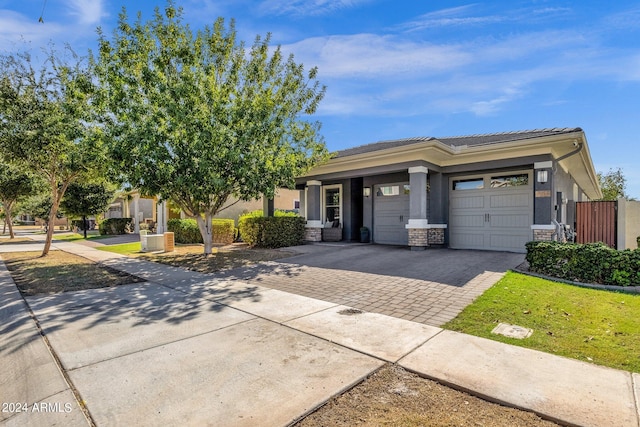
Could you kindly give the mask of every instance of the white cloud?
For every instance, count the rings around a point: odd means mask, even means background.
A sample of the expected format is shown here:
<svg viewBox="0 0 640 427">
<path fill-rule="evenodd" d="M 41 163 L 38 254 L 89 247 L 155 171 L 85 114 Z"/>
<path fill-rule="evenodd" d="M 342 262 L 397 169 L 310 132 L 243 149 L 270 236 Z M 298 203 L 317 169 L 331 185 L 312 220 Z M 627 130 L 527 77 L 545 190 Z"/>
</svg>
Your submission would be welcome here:
<svg viewBox="0 0 640 427">
<path fill-rule="evenodd" d="M 322 15 L 331 13 L 338 10 L 355 7 L 372 0 L 264 0 L 259 7 L 261 13 L 279 15 Z"/>
<path fill-rule="evenodd" d="M 630 80 L 637 79 L 633 66 L 640 63 L 640 54 L 630 55 L 629 51 L 610 51 L 597 40 L 576 30 L 550 30 L 512 34 L 498 39 L 482 37 L 454 44 L 437 44 L 417 41 L 405 34 L 388 35 L 360 34 L 310 38 L 283 47 L 284 51 L 294 53 L 297 61 L 302 62 L 308 67 L 319 66 L 319 79 L 328 85 L 328 92 L 319 112 L 324 115 L 338 115 L 342 114 L 392 116 L 409 110 L 416 113 L 452 113 L 469 112 L 478 116 L 494 115 L 516 102 L 539 102 L 531 98 L 540 84 L 547 81 L 560 82 Z"/>
<path fill-rule="evenodd" d="M 64 28 L 58 24 L 54 23 L 37 23 L 37 17 L 27 17 L 19 13 L 9 10 L 4 10 L 0 9 L 0 49 L 9 51 L 24 50 L 26 41 L 36 46 L 41 45 L 63 33 Z"/>
<path fill-rule="evenodd" d="M 640 7 L 636 7 L 636 8 L 624 11 L 624 12 L 613 14 L 607 17 L 604 22 L 606 27 L 612 30 L 640 30 Z"/>
<path fill-rule="evenodd" d="M 283 50 L 294 53 L 298 61 L 301 57 L 305 64 L 318 66 L 321 74 L 330 77 L 350 77 L 369 78 L 383 76 L 390 76 L 394 78 L 400 78 L 404 75 L 413 75 L 417 74 L 425 76 L 433 73 L 454 69 L 469 62 L 469 55 L 456 47 L 444 45 L 440 46 L 426 43 L 419 43 L 390 36 L 381 36 L 373 34 L 356 34 L 358 35 L 320 37 L 308 39 L 289 45 L 283 46 Z"/>
<path fill-rule="evenodd" d="M 70 15 L 77 17 L 79 22 L 84 25 L 95 25 L 99 24 L 104 14 L 103 0 L 69 0 Z"/>
<path fill-rule="evenodd" d="M 415 31 L 432 28 L 459 26 L 493 24 L 504 21 L 506 17 L 497 15 L 483 16 L 465 16 L 467 12 L 472 9 L 472 5 L 458 7 L 445 9 L 425 14 L 420 16 L 413 20 L 396 27 L 400 30 Z"/>
</svg>

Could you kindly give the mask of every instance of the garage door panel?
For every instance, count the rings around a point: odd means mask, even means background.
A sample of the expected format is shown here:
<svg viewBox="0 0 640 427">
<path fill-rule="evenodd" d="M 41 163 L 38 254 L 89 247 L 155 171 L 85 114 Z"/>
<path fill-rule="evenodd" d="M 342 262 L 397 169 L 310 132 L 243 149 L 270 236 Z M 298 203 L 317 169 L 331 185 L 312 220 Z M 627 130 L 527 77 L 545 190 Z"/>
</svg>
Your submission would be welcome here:
<svg viewBox="0 0 640 427">
<path fill-rule="evenodd" d="M 470 232 L 460 233 L 455 232 L 450 234 L 450 245 L 455 248 L 460 248 L 462 247 L 472 249 L 484 248 L 484 242 L 485 236 L 483 232 L 477 233 Z"/>
<path fill-rule="evenodd" d="M 489 205 L 491 209 L 498 208 L 524 208 L 530 206 L 530 194 L 513 194 L 509 195 L 494 195 L 490 196 L 490 201 Z"/>
<path fill-rule="evenodd" d="M 515 172 L 519 177 L 515 185 L 492 186 L 494 181 L 493 175 L 487 174 L 483 177 L 484 183 L 484 188 L 462 189 L 456 190 L 454 185 L 450 187 L 450 211 L 449 221 L 450 227 L 449 242 L 451 247 L 462 249 L 483 249 L 524 252 L 526 243 L 531 240 L 531 231 L 530 227 L 533 222 L 533 189 L 531 183 L 531 171 Z M 465 177 L 455 177 L 456 181 L 465 181 Z M 476 175 L 472 178 L 477 181 L 482 179 Z M 525 175 L 529 178 L 523 180 L 519 178 Z M 511 181 L 503 179 L 502 183 Z"/>
<path fill-rule="evenodd" d="M 532 238 L 526 233 L 512 234 L 508 234 L 492 233 L 490 236 L 490 244 L 492 248 L 495 248 L 495 250 L 516 251 L 521 251 L 524 246 Z"/>
<path fill-rule="evenodd" d="M 408 231 L 405 226 L 409 219 L 410 214 L 409 199 L 409 194 L 404 194 L 404 186 L 409 184 L 408 183 L 396 183 L 377 185 L 374 188 L 374 212 L 373 241 L 380 244 L 408 245 Z M 400 190 L 400 194 L 390 195 L 384 195 L 380 188 L 390 186 L 398 186 Z"/>
<path fill-rule="evenodd" d="M 529 227 L 531 223 L 529 216 L 524 215 L 515 213 L 497 214 L 490 214 L 490 226 L 493 228 L 519 228 L 521 229 Z"/>
<path fill-rule="evenodd" d="M 471 227 L 475 228 L 480 227 L 484 227 L 485 218 L 483 214 L 474 214 L 470 215 L 456 215 L 451 218 L 450 222 L 452 227 L 460 228 Z"/>
<path fill-rule="evenodd" d="M 452 208 L 457 210 L 468 209 L 480 209 L 484 208 L 485 201 L 483 196 L 468 196 L 466 197 L 460 197 L 452 198 L 451 202 Z"/>
</svg>

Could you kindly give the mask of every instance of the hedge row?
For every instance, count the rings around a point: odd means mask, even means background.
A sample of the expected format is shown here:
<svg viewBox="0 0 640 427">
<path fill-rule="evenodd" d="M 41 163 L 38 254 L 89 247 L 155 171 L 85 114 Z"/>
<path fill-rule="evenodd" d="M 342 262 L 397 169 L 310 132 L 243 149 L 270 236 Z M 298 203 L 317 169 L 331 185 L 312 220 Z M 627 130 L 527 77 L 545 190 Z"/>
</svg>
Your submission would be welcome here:
<svg viewBox="0 0 640 427">
<path fill-rule="evenodd" d="M 99 233 L 102 235 L 118 235 L 125 234 L 128 228 L 133 227 L 133 218 L 110 218 L 103 221 L 99 224 Z"/>
<path fill-rule="evenodd" d="M 175 242 L 185 244 L 203 243 L 203 239 L 195 219 L 170 219 L 167 223 L 167 230 L 174 233 Z M 233 219 L 212 219 L 212 243 L 227 244 L 233 243 L 236 233 L 235 225 Z"/>
<path fill-rule="evenodd" d="M 305 219 L 298 216 L 280 216 L 268 217 L 246 216 L 239 219 L 239 228 L 243 241 L 251 246 L 266 248 L 275 248 L 299 245 L 303 243 L 305 227 Z"/>
<path fill-rule="evenodd" d="M 626 286 L 640 286 L 640 249 L 618 251 L 600 243 L 580 244 L 538 241 L 526 243 L 527 253 L 526 257 L 531 271 L 568 280 L 609 285 Z"/>
</svg>

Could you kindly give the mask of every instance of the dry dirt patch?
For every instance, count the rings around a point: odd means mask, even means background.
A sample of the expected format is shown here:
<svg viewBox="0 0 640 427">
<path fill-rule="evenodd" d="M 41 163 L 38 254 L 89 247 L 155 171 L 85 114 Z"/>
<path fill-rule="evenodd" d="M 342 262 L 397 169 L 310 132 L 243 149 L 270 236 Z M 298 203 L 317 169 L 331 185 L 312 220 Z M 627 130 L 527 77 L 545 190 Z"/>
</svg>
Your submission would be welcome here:
<svg viewBox="0 0 640 427">
<path fill-rule="evenodd" d="M 5 253 L 1 255 L 18 288 L 23 294 L 28 296 L 116 286 L 130 283 L 143 282 L 144 279 L 101 265 L 82 257 L 61 251 L 51 251 L 46 257 L 41 257 L 41 252 L 21 252 Z"/>
<path fill-rule="evenodd" d="M 148 254 L 140 253 L 132 255 L 148 260 L 203 273 L 214 273 L 222 270 L 238 268 L 257 263 L 267 261 L 271 261 L 292 256 L 295 254 L 283 250 L 273 249 L 269 249 L 249 248 L 245 245 L 230 245 L 218 248 L 214 248 L 214 253 L 209 255 L 204 255 L 202 245 L 176 245 L 175 251 L 171 252 Z"/>
<path fill-rule="evenodd" d="M 556 426 L 557 424 L 543 419 L 532 413 L 506 407 L 489 402 L 420 377 L 407 371 L 396 365 L 388 364 L 373 374 L 362 383 L 342 395 L 335 398 L 316 411 L 297 423 L 294 427 L 359 426 L 477 426 L 493 427 L 498 426 L 511 427 Z"/>
</svg>

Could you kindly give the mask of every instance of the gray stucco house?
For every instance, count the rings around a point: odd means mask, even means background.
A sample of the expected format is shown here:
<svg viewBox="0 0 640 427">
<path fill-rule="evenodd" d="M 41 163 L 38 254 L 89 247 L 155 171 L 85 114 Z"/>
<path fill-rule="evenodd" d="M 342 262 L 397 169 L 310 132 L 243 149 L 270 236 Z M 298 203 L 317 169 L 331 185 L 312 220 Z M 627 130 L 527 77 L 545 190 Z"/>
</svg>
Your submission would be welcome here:
<svg viewBox="0 0 640 427">
<path fill-rule="evenodd" d="M 332 159 L 296 180 L 296 188 L 300 190 L 301 212 L 307 219 L 306 240 L 320 241 L 324 227 L 341 228 L 342 240 L 358 242 L 362 225 L 370 229 L 373 243 L 410 246 L 413 250 L 442 244 L 451 248 L 524 252 L 526 241 L 551 239 L 558 223 L 573 225 L 575 220 L 575 202 L 602 198 L 584 131 L 579 128 L 554 128 L 536 130 L 442 138 L 424 137 L 384 141 L 338 151 Z"/>
</svg>

